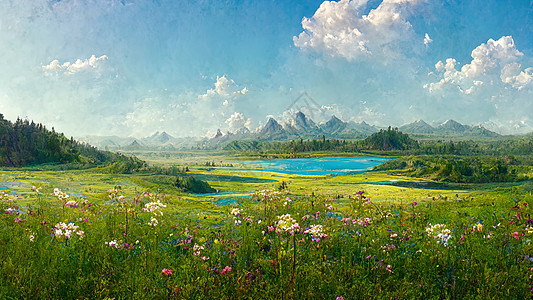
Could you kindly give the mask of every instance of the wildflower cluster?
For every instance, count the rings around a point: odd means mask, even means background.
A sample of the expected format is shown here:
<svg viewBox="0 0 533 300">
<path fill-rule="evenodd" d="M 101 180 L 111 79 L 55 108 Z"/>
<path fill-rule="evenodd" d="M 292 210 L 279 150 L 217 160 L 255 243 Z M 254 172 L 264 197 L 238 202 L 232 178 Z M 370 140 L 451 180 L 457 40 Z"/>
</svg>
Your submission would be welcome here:
<svg viewBox="0 0 533 300">
<path fill-rule="evenodd" d="M 8 208 L 6 209 L 5 210 L 5 214 L 12 214 L 19 215 L 19 210 L 15 208 Z"/>
<path fill-rule="evenodd" d="M 61 191 L 57 188 L 55 188 L 54 191 L 53 195 L 57 197 L 60 200 L 66 202 L 70 197 L 69 195 Z"/>
<path fill-rule="evenodd" d="M 451 231 L 447 229 L 445 224 L 437 224 L 433 225 L 429 224 L 431 225 L 425 229 L 425 230 L 429 237 L 431 237 L 437 240 L 437 243 L 441 243 L 445 246 L 448 246 L 448 241 L 452 238 Z"/>
<path fill-rule="evenodd" d="M 278 216 L 279 221 L 277 223 L 277 232 L 288 232 L 292 235 L 300 230 L 300 226 L 296 221 L 296 220 L 292 218 L 290 214 L 285 214 L 287 215 Z"/>
<path fill-rule="evenodd" d="M 12 201 L 12 198 L 11 200 L 12 195 L 9 193 L 2 191 L 0 191 L 0 201 Z"/>
<path fill-rule="evenodd" d="M 477 222 L 473 227 L 473 230 L 476 231 L 482 231 L 483 229 L 483 224 L 481 222 Z"/>
<path fill-rule="evenodd" d="M 77 208 L 79 204 L 77 204 L 79 203 L 73 200 L 70 200 L 66 202 L 64 206 L 66 207 L 73 208 Z"/>
<path fill-rule="evenodd" d="M 524 229 L 527 235 L 528 234 L 532 234 L 533 232 L 533 228 L 532 226 L 528 226 Z"/>
<path fill-rule="evenodd" d="M 231 272 L 232 268 L 228 266 L 226 266 L 221 272 L 220 274 L 223 275 Z"/>
<path fill-rule="evenodd" d="M 341 220 L 345 226 L 347 226 L 351 224 L 356 225 L 356 224 L 361 226 L 365 227 L 369 226 L 372 222 L 372 219 L 370 218 L 353 218 L 345 217 L 341 219 Z"/>
<path fill-rule="evenodd" d="M 26 232 L 29 240 L 30 242 L 34 242 L 36 234 L 36 233 L 31 230 L 32 229 L 26 228 Z"/>
<path fill-rule="evenodd" d="M 150 222 L 147 223 L 147 225 L 152 226 L 157 226 L 159 222 L 158 221 L 156 218 L 152 217 L 151 216 Z"/>
<path fill-rule="evenodd" d="M 201 250 L 203 250 L 206 248 L 203 246 L 201 246 L 195 243 L 195 245 L 193 247 L 193 255 L 198 256 L 200 256 L 201 252 Z"/>
<path fill-rule="evenodd" d="M 287 192 L 283 191 L 279 191 L 268 189 L 263 189 L 265 190 L 260 190 L 253 193 L 252 196 L 253 199 L 260 201 L 264 200 L 265 201 L 277 201 L 281 200 Z M 285 199 L 284 199 L 283 200 L 287 200 Z"/>
<path fill-rule="evenodd" d="M 163 270 L 162 268 L 161 274 L 165 276 L 172 276 L 174 271 L 173 270 L 164 268 Z"/>
<path fill-rule="evenodd" d="M 322 237 L 322 239 L 327 237 L 328 236 L 324 231 L 323 225 L 311 225 L 310 228 L 304 231 L 305 234 L 309 234 L 313 237 L 312 240 L 318 242 Z"/>
<path fill-rule="evenodd" d="M 53 229 L 53 234 L 56 238 L 60 238 L 64 237 L 67 240 L 71 239 L 73 236 L 77 236 L 81 239 L 84 235 L 84 231 L 80 230 L 78 225 L 77 227 L 74 223 L 70 222 L 66 223 L 60 222 L 61 223 L 57 223 Z"/>
<path fill-rule="evenodd" d="M 113 240 L 109 242 L 105 242 L 105 245 L 107 245 L 111 248 L 116 249 L 125 249 L 125 250 L 134 248 L 136 244 L 140 243 L 139 242 L 138 240 L 133 244 L 126 243 L 122 240 Z"/>
<path fill-rule="evenodd" d="M 158 212 L 161 217 L 163 215 L 162 208 L 166 208 L 167 206 L 159 201 L 146 203 L 144 209 L 143 207 L 143 211 L 150 212 L 157 216 Z"/>
<path fill-rule="evenodd" d="M 107 191 L 109 199 L 112 201 L 116 201 L 119 203 L 123 203 L 125 202 L 125 198 L 122 194 L 121 196 L 122 190 L 120 186 L 115 186 L 115 188 L 111 189 L 110 189 Z"/>
</svg>

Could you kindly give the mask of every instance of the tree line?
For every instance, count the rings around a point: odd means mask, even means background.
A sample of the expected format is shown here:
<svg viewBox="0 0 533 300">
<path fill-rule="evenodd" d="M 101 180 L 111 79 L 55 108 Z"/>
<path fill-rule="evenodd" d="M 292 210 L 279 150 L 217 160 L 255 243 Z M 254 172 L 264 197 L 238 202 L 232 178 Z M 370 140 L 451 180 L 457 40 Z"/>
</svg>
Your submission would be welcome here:
<svg viewBox="0 0 533 300">
<path fill-rule="evenodd" d="M 18 167 L 50 163 L 59 163 L 66 164 L 70 163 L 93 164 L 101 164 L 118 160 L 120 155 L 102 151 L 88 144 L 76 141 L 72 138 L 66 138 L 62 133 L 58 133 L 53 129 L 49 130 L 41 124 L 37 124 L 32 121 L 18 119 L 13 123 L 5 119 L 0 113 L 0 166 L 13 167 Z"/>
</svg>

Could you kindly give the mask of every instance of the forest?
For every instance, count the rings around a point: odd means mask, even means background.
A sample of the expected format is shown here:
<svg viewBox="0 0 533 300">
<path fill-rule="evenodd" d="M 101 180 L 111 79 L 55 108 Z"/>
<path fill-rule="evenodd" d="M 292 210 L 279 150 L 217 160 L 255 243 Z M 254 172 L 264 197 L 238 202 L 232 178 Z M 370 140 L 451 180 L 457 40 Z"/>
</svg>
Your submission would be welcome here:
<svg viewBox="0 0 533 300">
<path fill-rule="evenodd" d="M 41 164 L 67 164 L 96 165 L 120 160 L 121 155 L 109 152 L 101 151 L 90 145 L 76 141 L 72 138 L 68 139 L 64 134 L 55 132 L 53 128 L 49 131 L 45 126 L 26 120 L 18 119 L 13 123 L 5 119 L 0 113 L 0 166 L 15 167 L 20 167 Z"/>
</svg>

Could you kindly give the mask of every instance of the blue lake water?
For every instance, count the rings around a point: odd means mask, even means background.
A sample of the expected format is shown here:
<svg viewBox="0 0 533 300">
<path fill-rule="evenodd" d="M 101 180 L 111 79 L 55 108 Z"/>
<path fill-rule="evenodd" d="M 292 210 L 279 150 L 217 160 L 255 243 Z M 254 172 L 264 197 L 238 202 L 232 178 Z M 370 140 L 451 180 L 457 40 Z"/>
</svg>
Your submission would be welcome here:
<svg viewBox="0 0 533 300">
<path fill-rule="evenodd" d="M 362 173 L 376 166 L 393 159 L 389 157 L 332 157 L 328 158 L 312 158 L 292 159 L 270 160 L 251 161 L 240 163 L 248 166 L 243 170 L 258 171 L 265 171 L 299 175 L 341 175 Z"/>
<path fill-rule="evenodd" d="M 287 174 L 306 175 L 317 175 L 322 176 L 331 175 L 336 176 L 341 175 L 363 173 L 378 165 L 395 158 L 383 157 L 332 157 L 328 158 L 313 158 L 291 159 L 250 161 L 246 162 L 239 162 L 247 167 L 236 170 L 258 171 L 275 172 Z M 201 202 L 210 202 L 219 205 L 233 205 L 246 198 L 250 197 L 250 193 L 244 193 L 223 191 L 225 192 L 221 192 L 208 194 L 197 194 L 197 195 L 211 198 L 207 200 Z M 390 182 L 380 182 L 379 184 L 386 184 Z"/>
</svg>

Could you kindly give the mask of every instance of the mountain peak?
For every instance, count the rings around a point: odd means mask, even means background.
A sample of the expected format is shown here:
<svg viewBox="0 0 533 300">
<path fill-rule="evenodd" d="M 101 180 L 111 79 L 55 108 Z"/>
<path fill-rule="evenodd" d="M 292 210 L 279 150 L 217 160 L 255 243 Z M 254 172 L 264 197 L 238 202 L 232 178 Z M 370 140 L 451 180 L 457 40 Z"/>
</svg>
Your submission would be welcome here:
<svg viewBox="0 0 533 300">
<path fill-rule="evenodd" d="M 298 129 L 302 129 L 307 130 L 314 129 L 317 127 L 314 121 L 308 117 L 302 112 L 298 111 L 295 116 L 293 121 L 293 126 Z"/>
<path fill-rule="evenodd" d="M 427 134 L 431 134 L 435 133 L 435 128 L 430 125 L 424 121 L 422 120 L 417 120 L 413 122 L 412 123 L 401 126 L 399 129 L 404 132 L 408 133 Z"/>
<path fill-rule="evenodd" d="M 223 134 L 220 129 L 218 129 L 216 134 L 214 138 L 215 139 L 220 138 L 224 135 Z"/>
<path fill-rule="evenodd" d="M 282 127 L 274 118 L 270 117 L 265 125 L 261 130 L 260 133 L 263 134 L 269 134 L 276 133 L 282 130 L 283 129 Z"/>
<path fill-rule="evenodd" d="M 459 133 L 462 133 L 470 128 L 468 127 L 470 126 L 464 125 L 454 120 L 450 119 L 439 125 L 439 128 Z"/>
<path fill-rule="evenodd" d="M 327 133 L 334 133 L 339 132 L 346 128 L 348 124 L 344 122 L 335 116 L 333 115 L 327 122 L 322 124 L 321 126 L 323 130 Z"/>
<path fill-rule="evenodd" d="M 328 122 L 343 122 L 343 121 L 339 119 L 339 118 L 334 115 L 333 114 Z"/>
</svg>

